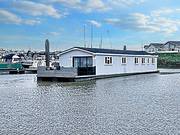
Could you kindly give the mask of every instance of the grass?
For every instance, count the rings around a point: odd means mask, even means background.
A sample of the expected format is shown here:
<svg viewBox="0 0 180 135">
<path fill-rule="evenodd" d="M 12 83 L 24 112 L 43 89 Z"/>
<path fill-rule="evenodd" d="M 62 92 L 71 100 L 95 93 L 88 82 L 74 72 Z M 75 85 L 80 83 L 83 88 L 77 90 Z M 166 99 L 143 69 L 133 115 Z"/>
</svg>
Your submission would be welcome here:
<svg viewBox="0 0 180 135">
<path fill-rule="evenodd" d="M 163 54 L 158 54 L 159 58 L 158 56 L 158 67 L 161 68 L 180 68 L 180 53 L 161 53 Z"/>
</svg>

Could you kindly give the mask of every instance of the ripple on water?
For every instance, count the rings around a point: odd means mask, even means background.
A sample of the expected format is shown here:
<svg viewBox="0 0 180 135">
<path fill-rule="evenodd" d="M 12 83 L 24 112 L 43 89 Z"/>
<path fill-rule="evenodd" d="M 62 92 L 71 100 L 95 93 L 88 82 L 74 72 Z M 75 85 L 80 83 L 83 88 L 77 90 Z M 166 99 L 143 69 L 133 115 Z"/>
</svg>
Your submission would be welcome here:
<svg viewBox="0 0 180 135">
<path fill-rule="evenodd" d="M 36 75 L 16 75 L 0 76 L 0 134 L 60 134 L 81 134 L 85 135 L 104 134 L 143 134 L 141 135 L 148 134 L 176 134 L 180 133 L 180 109 L 179 111 L 180 95 L 180 77 L 178 74 L 168 75 L 151 74 L 147 75 L 142 75 L 105 79 L 81 82 L 69 83 L 36 82 Z"/>
</svg>

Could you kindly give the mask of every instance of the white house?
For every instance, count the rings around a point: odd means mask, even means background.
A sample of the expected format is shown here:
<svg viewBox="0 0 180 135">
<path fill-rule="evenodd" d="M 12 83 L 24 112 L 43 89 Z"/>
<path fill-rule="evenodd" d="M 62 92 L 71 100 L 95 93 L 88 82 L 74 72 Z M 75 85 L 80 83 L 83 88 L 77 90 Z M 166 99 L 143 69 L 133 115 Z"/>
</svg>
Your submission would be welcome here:
<svg viewBox="0 0 180 135">
<path fill-rule="evenodd" d="M 163 50 L 164 48 L 163 49 L 164 44 L 160 43 L 152 43 L 148 45 L 145 45 L 144 47 L 145 51 L 151 53 L 155 53 L 161 51 L 165 51 Z"/>
<path fill-rule="evenodd" d="M 169 41 L 165 43 L 164 46 L 164 50 L 169 51 L 171 51 L 174 52 L 172 51 L 176 52 L 174 51 L 180 52 L 180 41 Z"/>
<path fill-rule="evenodd" d="M 145 45 L 144 48 L 145 51 L 151 53 L 176 53 L 180 52 L 180 41 L 169 41 L 165 43 L 152 43 L 148 45 Z"/>
<path fill-rule="evenodd" d="M 59 57 L 60 67 L 67 68 L 77 68 L 79 73 L 78 74 L 79 76 L 86 75 L 94 75 L 98 76 L 105 75 L 116 75 L 121 74 L 148 73 L 157 72 L 157 57 L 156 55 L 152 55 L 144 51 L 139 51 L 121 50 L 109 49 L 91 48 L 75 47 L 64 51 L 60 53 Z"/>
</svg>

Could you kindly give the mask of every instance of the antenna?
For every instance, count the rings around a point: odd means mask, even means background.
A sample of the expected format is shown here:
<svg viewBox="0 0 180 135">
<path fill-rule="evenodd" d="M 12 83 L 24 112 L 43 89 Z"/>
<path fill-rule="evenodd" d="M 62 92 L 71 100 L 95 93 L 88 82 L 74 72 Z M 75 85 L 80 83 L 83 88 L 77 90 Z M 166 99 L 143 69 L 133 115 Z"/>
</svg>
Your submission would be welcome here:
<svg viewBox="0 0 180 135">
<path fill-rule="evenodd" d="M 143 42 L 141 42 L 141 46 L 142 52 L 144 50 L 143 46 Z"/>
<path fill-rule="evenodd" d="M 84 47 L 86 47 L 86 25 L 84 23 Z"/>
<path fill-rule="evenodd" d="M 91 24 L 91 49 L 93 45 L 93 24 Z"/>
<path fill-rule="evenodd" d="M 111 31 L 107 30 L 107 34 L 109 39 L 110 47 L 112 50 L 112 44 L 110 36 L 110 32 Z"/>
<path fill-rule="evenodd" d="M 102 32 L 101 34 L 101 38 L 99 46 L 99 48 L 102 48 Z"/>
</svg>

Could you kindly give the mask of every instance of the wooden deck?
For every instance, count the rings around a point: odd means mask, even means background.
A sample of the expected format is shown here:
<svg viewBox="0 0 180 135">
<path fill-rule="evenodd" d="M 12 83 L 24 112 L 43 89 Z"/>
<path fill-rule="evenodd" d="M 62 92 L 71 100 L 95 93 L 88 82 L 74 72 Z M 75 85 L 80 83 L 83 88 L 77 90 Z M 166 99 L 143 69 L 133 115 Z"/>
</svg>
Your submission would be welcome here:
<svg viewBox="0 0 180 135">
<path fill-rule="evenodd" d="M 47 67 L 38 67 L 37 74 L 37 79 L 43 81 L 56 81 L 65 82 L 69 81 L 67 82 L 82 81 L 86 80 L 99 79 L 108 78 L 117 77 L 133 75 L 144 74 L 154 73 L 158 73 L 159 71 L 144 72 L 132 73 L 122 73 L 118 74 L 102 75 L 88 75 L 78 76 L 78 72 L 76 68 L 62 68 L 59 70 L 50 70 L 45 68 Z"/>
<path fill-rule="evenodd" d="M 40 78 L 52 78 L 50 77 L 59 78 L 74 78 L 78 75 L 77 73 L 77 69 L 75 68 L 64 68 L 62 67 L 58 70 L 45 69 L 47 68 L 45 67 L 38 67 L 37 72 L 37 77 Z"/>
</svg>

